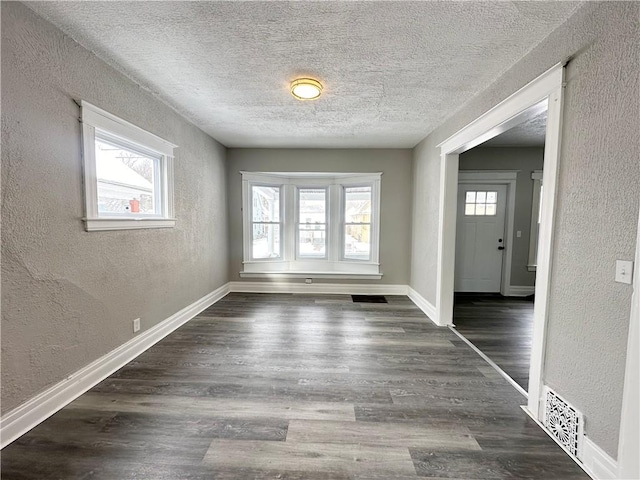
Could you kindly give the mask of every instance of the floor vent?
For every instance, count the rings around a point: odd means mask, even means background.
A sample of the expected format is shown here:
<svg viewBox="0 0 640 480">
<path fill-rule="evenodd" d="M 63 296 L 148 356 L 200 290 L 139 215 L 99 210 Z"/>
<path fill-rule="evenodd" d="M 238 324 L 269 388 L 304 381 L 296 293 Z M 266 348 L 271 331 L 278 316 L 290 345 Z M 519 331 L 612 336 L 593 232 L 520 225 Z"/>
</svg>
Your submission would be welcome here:
<svg viewBox="0 0 640 480">
<path fill-rule="evenodd" d="M 545 396 L 544 425 L 558 441 L 562 445 L 575 456 L 579 458 L 582 437 L 583 437 L 583 414 L 577 410 L 548 387 L 545 387 Z"/>
<path fill-rule="evenodd" d="M 381 295 L 352 295 L 352 299 L 354 303 L 388 303 L 385 297 Z"/>
</svg>

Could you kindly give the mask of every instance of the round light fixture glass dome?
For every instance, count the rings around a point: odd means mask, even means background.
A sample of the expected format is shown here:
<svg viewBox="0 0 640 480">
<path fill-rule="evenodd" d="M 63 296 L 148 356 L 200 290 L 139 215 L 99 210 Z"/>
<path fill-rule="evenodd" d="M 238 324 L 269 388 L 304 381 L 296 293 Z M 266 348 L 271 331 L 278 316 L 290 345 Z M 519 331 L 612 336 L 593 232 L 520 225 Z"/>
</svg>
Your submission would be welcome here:
<svg viewBox="0 0 640 480">
<path fill-rule="evenodd" d="M 323 88 L 322 84 L 318 81 L 310 78 L 300 78 L 292 81 L 290 88 L 291 93 L 296 99 L 303 100 L 310 100 L 318 98 L 321 95 Z"/>
</svg>

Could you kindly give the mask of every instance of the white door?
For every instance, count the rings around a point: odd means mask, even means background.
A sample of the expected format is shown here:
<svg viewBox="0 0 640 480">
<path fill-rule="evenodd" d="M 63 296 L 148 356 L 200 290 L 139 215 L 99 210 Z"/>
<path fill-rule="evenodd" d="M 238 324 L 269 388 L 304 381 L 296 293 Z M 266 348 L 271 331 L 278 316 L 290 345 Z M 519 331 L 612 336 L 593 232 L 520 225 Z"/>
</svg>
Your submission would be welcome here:
<svg viewBox="0 0 640 480">
<path fill-rule="evenodd" d="M 507 185 L 486 185 L 459 184 L 458 193 L 458 203 L 455 268 L 455 292 L 500 292 L 503 257 L 506 239 L 504 239 Z"/>
</svg>

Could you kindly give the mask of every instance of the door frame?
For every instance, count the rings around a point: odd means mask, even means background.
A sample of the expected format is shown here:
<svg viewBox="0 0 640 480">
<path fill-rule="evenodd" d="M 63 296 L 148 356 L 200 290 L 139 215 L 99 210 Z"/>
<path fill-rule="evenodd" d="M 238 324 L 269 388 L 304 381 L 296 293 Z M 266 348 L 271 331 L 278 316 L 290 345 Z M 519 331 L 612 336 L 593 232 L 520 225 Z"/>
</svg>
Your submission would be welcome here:
<svg viewBox="0 0 640 480">
<path fill-rule="evenodd" d="M 625 377 L 623 391 L 618 449 L 618 478 L 637 478 L 640 473 L 640 463 L 638 459 L 638 450 L 640 443 L 638 406 L 640 402 L 640 382 L 638 376 L 638 367 L 640 363 L 640 209 L 639 212 L 633 280 L 633 290 L 626 357 Z"/>
<path fill-rule="evenodd" d="M 500 290 L 501 295 L 510 296 L 511 271 L 513 250 L 513 242 L 515 207 L 516 183 L 518 170 L 467 170 L 458 172 L 458 185 L 471 184 L 483 184 L 506 185 L 507 189 L 507 194 L 505 216 L 505 231 L 503 232 L 504 238 L 505 251 L 502 264 Z M 457 213 L 456 215 L 456 229 L 457 227 Z M 455 280 L 455 270 L 454 272 L 454 282 Z"/>
<path fill-rule="evenodd" d="M 564 80 L 564 66 L 560 62 L 491 109 L 464 127 L 439 145 L 441 158 L 438 238 L 437 281 L 435 323 L 443 326 L 452 324 L 453 312 L 455 249 L 459 155 L 521 123 L 535 114 L 548 110 L 544 156 L 543 183 L 545 187 L 540 224 L 535 293 L 533 337 L 530 368 L 527 410 L 532 417 L 538 420 L 542 418 L 543 371 L 553 248 L 553 242 L 556 216 L 555 210 L 561 136 Z"/>
</svg>

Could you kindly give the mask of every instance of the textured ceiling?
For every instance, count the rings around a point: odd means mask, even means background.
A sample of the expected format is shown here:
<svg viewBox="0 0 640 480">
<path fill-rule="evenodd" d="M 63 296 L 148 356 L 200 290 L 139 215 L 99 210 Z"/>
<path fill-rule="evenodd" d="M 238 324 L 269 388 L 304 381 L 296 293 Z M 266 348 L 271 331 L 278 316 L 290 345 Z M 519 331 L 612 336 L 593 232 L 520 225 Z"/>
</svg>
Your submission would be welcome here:
<svg viewBox="0 0 640 480">
<path fill-rule="evenodd" d="M 74 39 L 143 86 L 228 147 L 411 147 L 519 60 L 576 10 L 578 2 L 519 2 L 493 1 L 449 2 L 271 1 L 249 2 L 81 2 L 51 1 L 26 3 L 30 8 L 62 29 Z M 304 74 L 322 80 L 326 88 L 322 97 L 314 102 L 298 102 L 288 92 L 289 81 Z"/>
<path fill-rule="evenodd" d="M 480 147 L 543 147 L 545 143 L 545 137 L 548 111 L 544 112 L 510 129 L 480 145 Z"/>
</svg>

